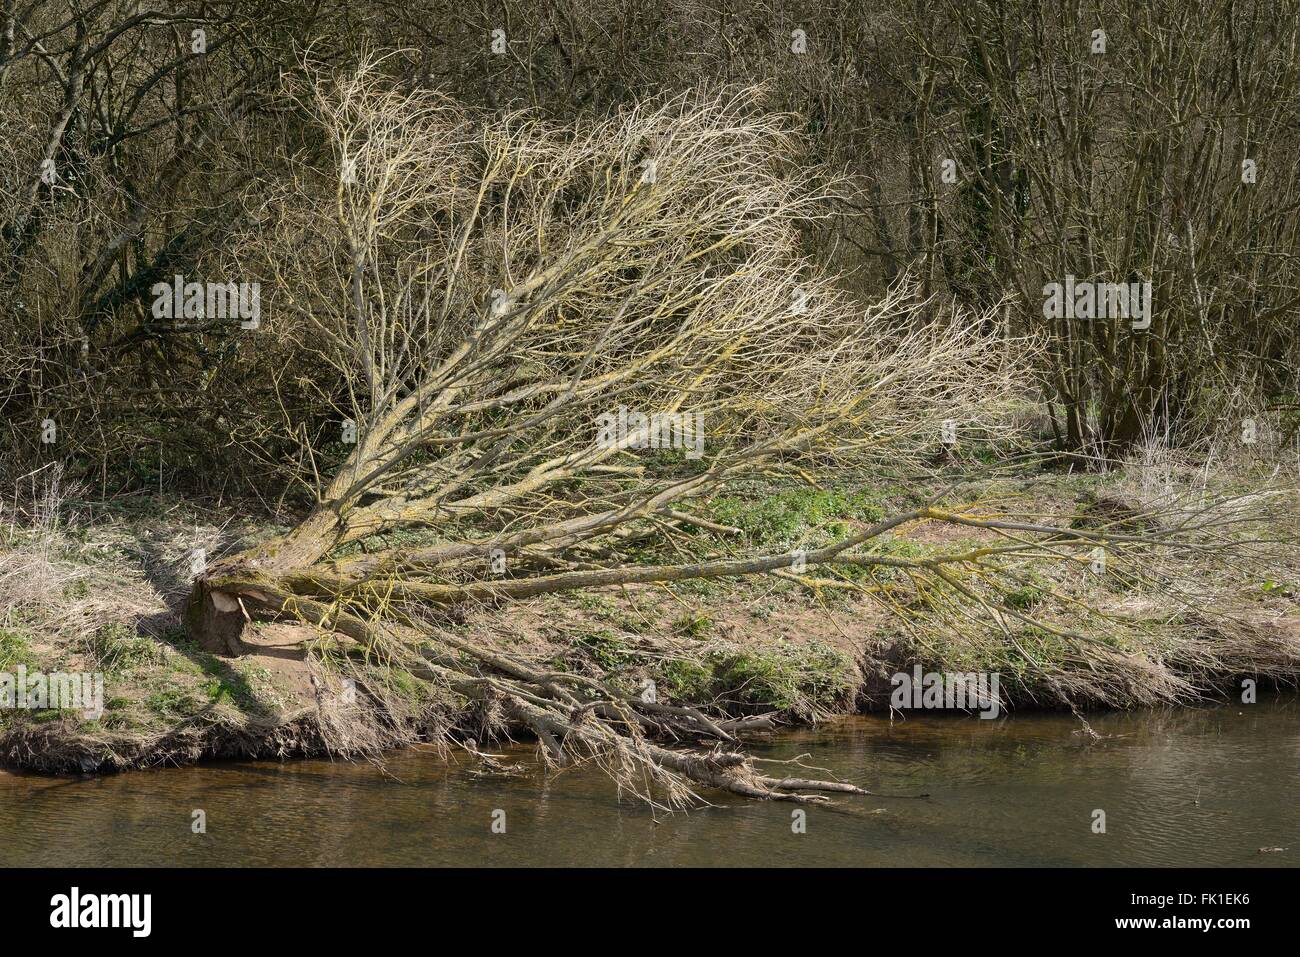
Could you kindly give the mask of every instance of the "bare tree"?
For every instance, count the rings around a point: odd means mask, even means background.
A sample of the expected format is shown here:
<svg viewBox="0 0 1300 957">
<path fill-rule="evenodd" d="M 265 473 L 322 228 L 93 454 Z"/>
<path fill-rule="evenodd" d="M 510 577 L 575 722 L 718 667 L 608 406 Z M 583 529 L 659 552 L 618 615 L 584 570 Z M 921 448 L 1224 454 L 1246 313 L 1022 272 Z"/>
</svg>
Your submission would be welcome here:
<svg viewBox="0 0 1300 957">
<path fill-rule="evenodd" d="M 629 566 L 618 545 L 639 522 L 691 520 L 685 504 L 759 470 L 824 470 L 906 456 L 935 443 L 943 418 L 994 421 L 990 391 L 1011 395 L 1020 387 L 989 341 L 960 318 L 929 331 L 897 335 L 883 321 L 921 306 L 904 286 L 863 310 L 799 254 L 799 229 L 834 185 L 805 172 L 783 118 L 762 112 L 751 94 L 681 97 L 564 129 L 522 114 L 477 117 L 442 97 L 392 91 L 371 65 L 344 80 L 322 80 L 308 95 L 334 148 L 338 168 L 321 173 L 303 169 L 273 204 L 281 213 L 273 231 L 232 250 L 244 274 L 263 276 L 271 327 L 317 356 L 326 370 L 321 396 L 342 430 L 355 427 L 355 446 L 331 477 L 311 488 L 318 505 L 291 533 L 214 564 L 194 588 L 190 627 L 213 649 L 237 653 L 243 624 L 254 614 L 300 618 L 392 655 L 426 654 L 425 670 L 465 694 L 506 694 L 513 712 L 545 739 L 562 738 L 574 752 L 611 753 L 670 774 L 770 796 L 787 793 L 729 753 L 704 757 L 673 754 L 639 739 L 640 722 L 732 740 L 728 727 L 691 710 L 667 709 L 479 652 L 429 622 L 429 608 L 602 585 L 756 573 L 790 566 L 788 554 L 674 566 Z M 348 545 L 412 526 L 431 530 L 429 544 L 345 556 Z M 806 558 L 813 564 L 833 561 L 906 519 L 897 519 Z M 492 554 L 508 562 L 505 575 L 492 577 Z"/>
</svg>

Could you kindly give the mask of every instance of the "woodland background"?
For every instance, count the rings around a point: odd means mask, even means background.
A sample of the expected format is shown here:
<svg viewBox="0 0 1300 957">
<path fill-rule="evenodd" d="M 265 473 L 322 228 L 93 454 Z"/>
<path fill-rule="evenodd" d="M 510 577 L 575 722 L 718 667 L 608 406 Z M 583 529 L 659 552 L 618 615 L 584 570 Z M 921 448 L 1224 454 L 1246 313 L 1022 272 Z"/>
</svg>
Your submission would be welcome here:
<svg viewBox="0 0 1300 957">
<path fill-rule="evenodd" d="M 274 290 L 264 291 L 263 329 L 252 333 L 223 322 L 184 331 L 152 321 L 150 286 L 178 274 L 248 281 L 267 277 L 223 275 L 225 256 L 256 224 L 295 163 L 337 164 L 329 144 L 284 89 L 297 75 L 344 69 L 379 51 L 403 51 L 382 63 L 400 89 L 433 88 L 472 108 L 527 111 L 563 123 L 681 89 L 761 85 L 764 107 L 795 114 L 809 162 L 845 174 L 832 215 L 807 225 L 806 247 L 855 294 L 874 299 L 907 274 L 924 297 L 1001 317 L 1007 336 L 1037 335 L 1046 342 L 1039 372 L 1045 436 L 1062 452 L 1116 456 L 1149 435 L 1189 449 L 1253 416 L 1292 436 L 1296 405 L 1300 112 L 1300 12 L 1292 1 L 1162 0 L 1153 3 L 888 0 L 785 3 L 606 0 L 599 2 L 204 2 L 167 4 L 121 0 L 4 0 L 0 13 L 0 447 L 7 480 L 58 457 L 106 497 L 137 489 L 261 497 L 271 505 L 309 465 L 304 446 L 329 459 L 338 419 L 317 397 L 347 389 L 340 370 L 318 366 L 275 317 Z M 1114 282 L 1151 280 L 1155 304 L 1151 329 L 1134 333 L 1124 321 L 1044 320 L 1041 286 L 1069 275 Z M 44 419 L 58 421 L 58 449 L 40 442 Z M 906 310 L 897 322 L 926 323 L 933 309 Z M 943 160 L 955 160 L 956 183 L 942 181 Z M 1243 159 L 1256 162 L 1256 181 L 1243 183 Z M 505 53 L 492 52 L 493 30 L 505 31 Z M 792 53 L 796 30 L 807 34 L 806 53 Z M 204 30 L 206 51 L 194 52 L 194 29 Z M 44 159 L 58 172 L 52 184 L 41 177 Z M 1105 30 L 1105 53 L 1094 52 L 1096 30 Z"/>
</svg>

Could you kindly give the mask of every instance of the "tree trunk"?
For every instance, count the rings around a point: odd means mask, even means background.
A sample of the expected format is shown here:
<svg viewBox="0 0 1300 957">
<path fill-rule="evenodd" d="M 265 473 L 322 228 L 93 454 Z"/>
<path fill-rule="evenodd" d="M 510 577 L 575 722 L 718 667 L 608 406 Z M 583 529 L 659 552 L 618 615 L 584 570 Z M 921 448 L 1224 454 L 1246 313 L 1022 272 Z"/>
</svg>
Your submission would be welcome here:
<svg viewBox="0 0 1300 957">
<path fill-rule="evenodd" d="M 312 566 L 336 546 L 342 534 L 342 525 L 333 510 L 319 508 L 288 533 L 217 561 L 195 580 L 186 606 L 185 623 L 190 634 L 203 650 L 216 654 L 238 656 L 248 651 L 241 639 L 244 628 L 251 620 L 254 610 L 273 613 L 280 610 L 260 584 L 270 584 L 287 571 Z"/>
</svg>

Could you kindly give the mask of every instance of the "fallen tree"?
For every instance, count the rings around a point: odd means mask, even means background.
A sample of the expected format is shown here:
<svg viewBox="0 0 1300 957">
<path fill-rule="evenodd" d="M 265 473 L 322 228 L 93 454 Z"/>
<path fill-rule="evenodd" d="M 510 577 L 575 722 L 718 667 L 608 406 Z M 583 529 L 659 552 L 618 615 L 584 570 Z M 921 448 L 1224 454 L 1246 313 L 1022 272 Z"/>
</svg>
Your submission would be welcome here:
<svg viewBox="0 0 1300 957">
<path fill-rule="evenodd" d="M 738 748 L 738 734 L 764 722 L 665 704 L 589 677 L 553 672 L 458 639 L 448 613 L 462 603 L 505 601 L 572 589 L 768 573 L 802 575 L 807 567 L 898 567 L 998 616 L 960 576 L 993 560 L 1126 542 L 1125 536 L 917 508 L 805 554 L 733 557 L 646 566 L 629 559 L 630 547 L 650 533 L 708 521 L 691 510 L 729 482 L 758 474 L 816 475 L 916 460 L 939 441 L 945 421 L 996 434 L 1000 401 L 1024 391 L 1023 375 L 1005 361 L 1006 345 L 981 333 L 982 317 L 943 316 L 901 284 L 882 301 L 862 308 L 800 255 L 799 229 L 836 185 L 804 169 L 786 119 L 763 113 L 754 94 L 676 99 L 563 130 L 526 115 L 476 116 L 439 97 L 391 90 L 373 64 L 347 79 L 321 81 L 299 99 L 318 118 L 334 165 L 325 173 L 302 161 L 265 205 L 272 218 L 231 251 L 237 274 L 264 276 L 266 336 L 316 362 L 311 387 L 349 449 L 328 480 L 316 478 L 327 447 L 308 444 L 303 482 L 316 505 L 289 533 L 212 563 L 195 582 L 187 614 L 190 629 L 208 650 L 239 655 L 243 629 L 256 618 L 296 619 L 387 657 L 467 698 L 488 702 L 536 733 L 549 760 L 594 759 L 646 799 L 682 803 L 701 785 L 768 799 L 817 800 L 826 792 L 865 793 L 850 784 L 761 774 Z M 981 522 L 1009 538 L 1004 547 L 913 562 L 871 551 L 881 536 L 914 521 Z M 1166 532 L 1127 536 L 1131 543 L 1184 544 L 1205 526 L 1194 521 Z"/>
</svg>

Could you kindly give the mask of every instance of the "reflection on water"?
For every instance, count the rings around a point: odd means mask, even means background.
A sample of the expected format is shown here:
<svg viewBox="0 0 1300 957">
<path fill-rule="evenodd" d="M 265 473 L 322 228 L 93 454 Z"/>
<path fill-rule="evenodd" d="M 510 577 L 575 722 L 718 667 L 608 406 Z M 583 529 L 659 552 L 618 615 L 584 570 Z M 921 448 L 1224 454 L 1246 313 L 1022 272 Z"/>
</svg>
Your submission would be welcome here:
<svg viewBox="0 0 1300 957">
<path fill-rule="evenodd" d="M 617 800 L 612 784 L 593 768 L 507 778 L 477 775 L 468 759 L 447 762 L 430 753 L 399 752 L 377 766 L 310 761 L 281 764 L 242 762 L 84 779 L 55 779 L 0 774 L 0 866 L 137 865 L 883 865 L 1300 865 L 1300 701 L 1289 697 L 1253 705 L 1109 715 L 1091 722 L 1102 738 L 1094 741 L 1068 716 L 1023 714 L 998 721 L 925 716 L 898 723 L 867 716 L 773 738 L 754 749 L 763 758 L 782 759 L 809 753 L 811 762 L 882 793 L 929 793 L 928 799 L 844 798 L 833 808 L 808 808 L 806 834 L 791 833 L 791 804 L 723 801 L 723 806 L 670 816 Z M 531 745 L 508 749 L 510 759 L 533 766 Z M 1106 811 L 1107 834 L 1091 833 L 1092 811 Z M 191 833 L 192 811 L 206 811 L 207 834 Z M 491 833 L 495 809 L 505 810 L 506 834 Z M 1283 853 L 1259 854 L 1259 847 L 1287 847 Z"/>
</svg>

